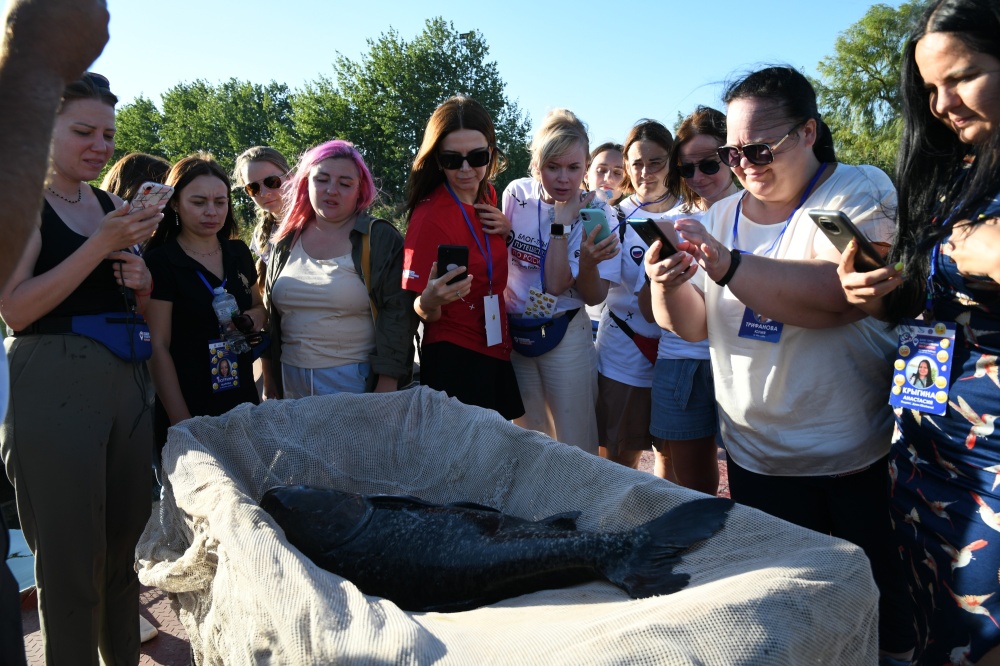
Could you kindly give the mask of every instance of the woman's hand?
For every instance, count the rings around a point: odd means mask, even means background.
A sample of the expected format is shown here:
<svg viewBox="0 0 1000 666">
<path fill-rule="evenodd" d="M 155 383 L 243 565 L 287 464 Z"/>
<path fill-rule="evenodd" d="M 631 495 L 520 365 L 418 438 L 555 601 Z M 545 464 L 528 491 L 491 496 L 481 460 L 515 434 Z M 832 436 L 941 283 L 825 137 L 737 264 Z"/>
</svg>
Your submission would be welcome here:
<svg viewBox="0 0 1000 666">
<path fill-rule="evenodd" d="M 730 250 L 710 234 L 700 222 L 692 219 L 685 218 L 675 221 L 675 229 L 683 240 L 677 244 L 678 254 L 682 251 L 690 253 L 713 281 L 717 281 L 723 277 L 729 269 L 731 258 Z"/>
<path fill-rule="evenodd" d="M 593 269 L 601 262 L 615 257 L 620 252 L 620 244 L 617 234 L 612 234 L 599 243 L 594 242 L 601 229 L 601 225 L 597 225 L 588 235 L 583 236 L 580 247 L 580 271 Z"/>
<path fill-rule="evenodd" d="M 398 381 L 396 378 L 385 375 L 379 375 L 375 386 L 373 390 L 374 393 L 384 393 L 397 391 L 398 386 Z"/>
<path fill-rule="evenodd" d="M 570 200 L 563 202 L 556 201 L 554 204 L 555 216 L 554 222 L 561 224 L 568 228 L 578 219 L 581 210 L 588 207 L 593 200 L 596 194 L 595 192 L 590 192 L 582 197 L 574 195 L 570 197 Z"/>
<path fill-rule="evenodd" d="M 510 233 L 512 225 L 509 219 L 505 216 L 501 210 L 488 204 L 480 203 L 474 205 L 478 213 L 478 217 L 483 227 L 485 233 L 505 237 Z"/>
<path fill-rule="evenodd" d="M 125 205 L 105 215 L 95 233 L 91 238 L 97 242 L 104 243 L 109 252 L 124 250 L 133 246 L 145 243 L 152 235 L 163 218 L 163 209 L 166 203 L 153 207 L 145 208 L 132 211 L 127 202 Z"/>
<path fill-rule="evenodd" d="M 152 288 L 152 278 L 144 260 L 140 257 L 130 252 L 124 251 L 117 251 L 111 253 L 108 257 L 114 264 L 114 276 L 117 283 L 138 293 L 148 295 Z"/>
<path fill-rule="evenodd" d="M 684 242 L 678 244 L 678 251 L 661 261 L 656 261 L 663 244 L 656 240 L 644 255 L 644 265 L 645 271 L 651 282 L 658 283 L 666 292 L 672 292 L 692 278 L 697 271 L 698 265 L 693 255 L 689 253 L 690 243 Z"/>
<path fill-rule="evenodd" d="M 868 272 L 855 272 L 854 260 L 857 250 L 856 242 L 852 240 L 843 253 L 837 271 L 847 301 L 867 314 L 880 319 L 884 317 L 884 305 L 882 300 L 885 295 L 897 288 L 903 283 L 902 262 L 890 267 L 881 268 Z"/>
<path fill-rule="evenodd" d="M 464 279 L 452 284 L 447 284 L 449 280 L 457 277 L 468 268 L 460 265 L 437 278 L 430 278 L 424 290 L 414 302 L 414 309 L 421 318 L 428 322 L 436 321 L 441 315 L 441 307 L 465 297 L 471 292 L 473 278 L 471 274 Z M 433 262 L 430 271 L 430 275 L 437 275 L 437 262 Z"/>
</svg>

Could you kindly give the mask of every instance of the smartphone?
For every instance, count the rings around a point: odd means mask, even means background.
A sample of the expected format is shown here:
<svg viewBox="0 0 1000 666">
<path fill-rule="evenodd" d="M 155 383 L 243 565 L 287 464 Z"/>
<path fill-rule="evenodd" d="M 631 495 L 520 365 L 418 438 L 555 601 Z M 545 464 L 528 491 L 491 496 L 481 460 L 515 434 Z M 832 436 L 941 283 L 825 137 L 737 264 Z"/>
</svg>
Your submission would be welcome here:
<svg viewBox="0 0 1000 666">
<path fill-rule="evenodd" d="M 815 209 L 807 212 L 813 221 L 839 251 L 843 253 L 851 240 L 855 240 L 858 248 L 855 258 L 855 269 L 859 272 L 868 272 L 885 266 L 884 257 L 842 211 L 834 210 L 819 210 Z"/>
<path fill-rule="evenodd" d="M 154 206 L 170 198 L 174 192 L 174 188 L 168 185 L 150 181 L 143 184 L 131 202 L 131 210 L 138 210 Z"/>
<path fill-rule="evenodd" d="M 468 246 L 448 245 L 439 245 L 437 262 L 438 270 L 438 277 L 460 266 L 468 267 L 469 250 Z M 450 280 L 445 284 L 453 284 L 465 279 L 468 275 L 467 270 Z"/>
<path fill-rule="evenodd" d="M 605 212 L 601 209 L 585 208 L 580 211 L 580 216 L 585 230 L 585 234 L 588 238 L 598 224 L 601 228 L 596 237 L 594 243 L 598 244 L 608 238 L 612 232 Z"/>
<path fill-rule="evenodd" d="M 632 228 L 648 246 L 652 246 L 655 241 L 659 240 L 662 245 L 657 261 L 661 261 L 666 258 L 677 252 L 676 249 L 656 223 L 652 219 L 646 218 L 635 219 L 629 220 L 629 224 Z"/>
</svg>

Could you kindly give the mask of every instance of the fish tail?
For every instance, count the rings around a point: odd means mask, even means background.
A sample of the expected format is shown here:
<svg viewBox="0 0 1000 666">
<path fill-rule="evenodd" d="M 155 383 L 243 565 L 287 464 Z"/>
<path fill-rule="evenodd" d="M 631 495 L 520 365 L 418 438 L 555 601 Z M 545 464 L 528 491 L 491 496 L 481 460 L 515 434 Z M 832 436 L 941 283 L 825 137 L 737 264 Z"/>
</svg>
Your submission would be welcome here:
<svg viewBox="0 0 1000 666">
<path fill-rule="evenodd" d="M 636 528 L 634 532 L 636 547 L 621 561 L 614 564 L 605 574 L 610 581 L 623 589 L 633 598 L 641 598 L 674 592 L 685 587 L 690 577 L 686 574 L 674 574 L 671 567 L 680 560 L 680 554 L 694 543 L 708 538 L 721 528 L 733 503 L 729 498 L 705 498 L 691 501 L 674 508 L 662 516 Z"/>
</svg>

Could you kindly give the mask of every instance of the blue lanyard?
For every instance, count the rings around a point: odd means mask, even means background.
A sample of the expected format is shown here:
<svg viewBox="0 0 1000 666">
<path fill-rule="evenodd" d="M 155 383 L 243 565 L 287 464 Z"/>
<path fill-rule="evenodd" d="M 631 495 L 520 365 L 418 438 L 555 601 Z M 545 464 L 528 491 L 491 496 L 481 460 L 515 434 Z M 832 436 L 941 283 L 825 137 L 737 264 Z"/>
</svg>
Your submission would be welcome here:
<svg viewBox="0 0 1000 666">
<path fill-rule="evenodd" d="M 648 202 L 642 202 L 637 195 L 633 195 L 630 197 L 636 205 L 632 212 L 629 213 L 622 222 L 613 229 L 612 232 L 616 230 L 621 224 L 628 221 L 633 216 L 647 206 L 663 202 L 671 196 L 669 193 L 662 198 Z"/>
<path fill-rule="evenodd" d="M 210 284 L 206 278 L 201 271 L 195 271 L 203 283 L 209 291 L 214 295 L 214 288 Z M 228 278 L 224 278 L 220 286 L 225 290 L 226 283 Z"/>
<path fill-rule="evenodd" d="M 764 252 L 762 256 L 769 256 L 772 250 L 774 250 L 780 242 L 790 223 L 793 218 L 811 194 L 818 180 L 827 167 L 827 163 L 822 163 L 820 167 L 809 183 L 799 202 L 787 219 L 781 231 L 777 237 Z M 737 205 L 734 219 L 733 248 L 739 250 L 738 243 L 738 228 L 742 202 L 747 192 L 744 192 Z"/>
<path fill-rule="evenodd" d="M 472 235 L 478 249 L 486 261 L 489 286 L 489 295 L 492 296 L 492 280 L 493 274 L 492 253 L 489 239 L 484 231 L 484 239 L 486 247 L 485 251 L 465 210 L 464 206 L 457 196 L 448 182 L 446 180 L 445 184 L 448 191 L 458 206 L 461 213 Z"/>
<path fill-rule="evenodd" d="M 538 235 L 539 241 L 540 267 L 541 286 L 543 291 L 545 290 L 544 271 L 545 260 L 547 253 L 547 244 L 542 242 L 541 202 L 541 194 L 540 192 L 537 204 Z"/>
</svg>

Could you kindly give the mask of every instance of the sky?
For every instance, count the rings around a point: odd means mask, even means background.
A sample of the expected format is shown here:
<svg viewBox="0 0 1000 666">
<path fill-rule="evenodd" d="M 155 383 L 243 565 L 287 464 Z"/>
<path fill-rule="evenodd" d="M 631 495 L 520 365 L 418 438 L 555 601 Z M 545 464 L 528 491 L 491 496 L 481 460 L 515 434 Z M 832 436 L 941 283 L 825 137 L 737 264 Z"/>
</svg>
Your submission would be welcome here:
<svg viewBox="0 0 1000 666">
<path fill-rule="evenodd" d="M 334 77 L 333 63 L 338 53 L 356 61 L 368 51 L 368 42 L 394 28 L 407 42 L 419 34 L 428 18 L 441 15 L 460 32 L 475 30 L 482 34 L 507 86 L 506 93 L 530 117 L 534 129 L 551 108 L 568 107 L 589 125 L 592 146 L 608 140 L 622 141 L 632 125 L 641 118 L 655 118 L 673 129 L 679 112 L 686 115 L 700 103 L 723 109 L 720 97 L 726 81 L 765 64 L 787 63 L 815 76 L 818 61 L 833 54 L 837 36 L 862 17 L 874 3 L 864 0 L 817 2 L 806 0 L 636 0 L 624 3 L 604 1 L 500 0 L 494 3 L 441 1 L 335 0 L 172 0 L 168 11 L 151 11 L 148 3 L 131 0 L 107 0 L 111 16 L 109 44 L 92 69 L 107 76 L 123 104 L 143 95 L 159 105 L 161 94 L 178 83 L 203 79 L 213 84 L 232 78 L 261 84 L 274 80 L 295 89 L 322 76 Z"/>
</svg>

